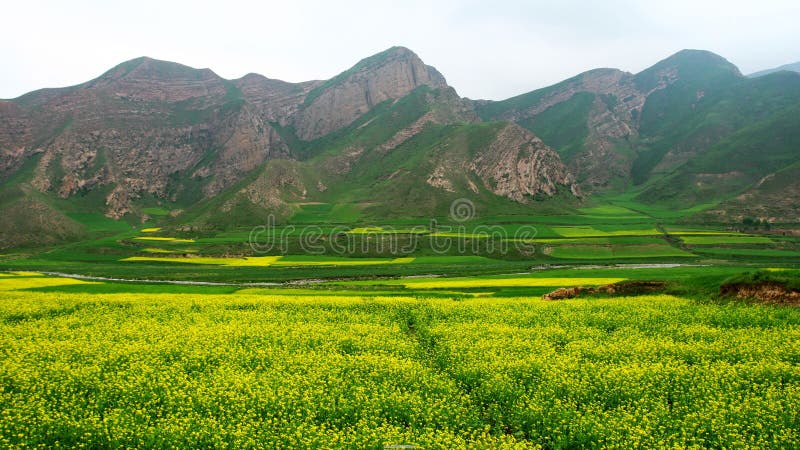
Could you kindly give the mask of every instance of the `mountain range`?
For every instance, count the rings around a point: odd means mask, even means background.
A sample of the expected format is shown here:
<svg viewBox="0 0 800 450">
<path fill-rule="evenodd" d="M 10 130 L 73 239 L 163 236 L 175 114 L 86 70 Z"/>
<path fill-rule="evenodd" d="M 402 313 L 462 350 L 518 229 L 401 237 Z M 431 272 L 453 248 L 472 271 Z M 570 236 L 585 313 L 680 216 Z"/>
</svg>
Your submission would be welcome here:
<svg viewBox="0 0 800 450">
<path fill-rule="evenodd" d="M 101 213 L 115 219 L 138 223 L 158 217 L 163 223 L 199 229 L 221 229 L 262 223 L 268 213 L 285 222 L 300 220 L 309 209 L 327 221 L 355 222 L 391 218 L 444 216 L 455 199 L 469 197 L 484 216 L 550 212 L 568 214 L 576 207 L 616 196 L 637 204 L 690 211 L 685 220 L 733 222 L 748 216 L 779 222 L 799 222 L 800 164 L 800 73 L 779 71 L 754 78 L 745 76 L 724 58 L 706 51 L 684 50 L 637 74 L 606 68 L 588 71 L 557 84 L 499 102 L 461 98 L 440 73 L 407 48 L 395 47 L 364 59 L 330 80 L 290 83 L 251 73 L 235 81 L 222 78 L 211 71 L 143 57 L 122 63 L 93 80 L 73 87 L 38 90 L 0 104 L 0 247 L 47 243 L 80 237 L 86 228 L 78 216 Z"/>
<path fill-rule="evenodd" d="M 796 63 L 786 64 L 775 68 L 758 71 L 747 76 L 753 78 L 766 75 L 777 72 L 782 71 L 800 72 L 800 62 L 794 62 Z"/>
</svg>

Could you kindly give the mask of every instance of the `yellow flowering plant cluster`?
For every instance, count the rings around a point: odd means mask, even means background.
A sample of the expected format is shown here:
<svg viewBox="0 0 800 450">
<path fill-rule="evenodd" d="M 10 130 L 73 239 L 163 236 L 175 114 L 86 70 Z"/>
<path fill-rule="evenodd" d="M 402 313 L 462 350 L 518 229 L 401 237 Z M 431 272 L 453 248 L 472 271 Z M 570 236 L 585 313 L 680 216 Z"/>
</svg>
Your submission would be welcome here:
<svg viewBox="0 0 800 450">
<path fill-rule="evenodd" d="M 797 446 L 800 429 L 800 310 L 743 304 L 719 305 L 666 296 L 550 302 L 527 298 L 438 299 L 395 297 L 173 294 L 116 293 L 91 295 L 51 291 L 26 290 L 21 280 L 15 289 L 0 290 L 0 448 L 127 447 L 204 448 L 440 448 L 651 448 L 655 447 L 782 448 Z"/>
</svg>

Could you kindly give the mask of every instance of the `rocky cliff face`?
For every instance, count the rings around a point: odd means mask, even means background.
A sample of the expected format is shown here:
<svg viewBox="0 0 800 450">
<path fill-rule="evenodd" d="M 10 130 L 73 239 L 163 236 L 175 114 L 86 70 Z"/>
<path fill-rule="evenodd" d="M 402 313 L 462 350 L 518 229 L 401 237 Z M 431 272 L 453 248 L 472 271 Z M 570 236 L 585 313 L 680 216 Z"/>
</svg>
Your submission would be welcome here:
<svg viewBox="0 0 800 450">
<path fill-rule="evenodd" d="M 251 73 L 233 82 L 240 91 L 242 98 L 256 110 L 268 122 L 278 123 L 282 126 L 289 126 L 302 105 L 305 98 L 310 91 L 323 83 L 322 81 L 314 81 L 299 83 L 290 83 L 279 80 L 270 79 L 258 74 Z"/>
<path fill-rule="evenodd" d="M 9 101 L 0 101 L 0 180 L 5 179 L 23 163 L 26 156 L 30 154 L 30 145 L 32 138 L 32 132 L 28 114 L 13 102 Z"/>
<path fill-rule="evenodd" d="M 9 174 L 20 168 L 20 162 L 33 155 L 40 155 L 30 183 L 39 190 L 64 198 L 97 189 L 106 190 L 105 205 L 107 214 L 115 219 L 136 211 L 134 202 L 144 196 L 170 201 L 214 195 L 229 187 L 269 158 L 289 156 L 289 149 L 271 125 L 272 121 L 286 123 L 313 84 L 294 85 L 251 76 L 232 82 L 221 78 L 208 69 L 194 69 L 177 64 L 145 58 L 138 58 L 115 67 L 95 80 L 70 88 L 34 92 L 14 101 L 4 102 L 0 115 L 1 173 Z M 195 192 L 197 183 L 187 183 L 192 178 L 202 185 L 202 193 Z"/>
<path fill-rule="evenodd" d="M 628 155 L 618 152 L 616 147 L 638 137 L 638 118 L 645 103 L 648 93 L 640 91 L 636 85 L 634 75 L 615 69 L 597 69 L 579 75 L 546 90 L 533 101 L 518 108 L 511 108 L 500 113 L 497 118 L 522 123 L 529 122 L 550 109 L 571 100 L 577 95 L 584 93 L 594 94 L 585 117 L 579 118 L 588 132 L 580 150 L 571 155 L 567 163 L 585 188 L 591 189 L 605 187 L 616 178 L 628 176 L 632 162 Z M 658 84 L 654 89 L 663 88 L 664 84 Z M 664 77 L 665 84 L 670 77 Z"/>
<path fill-rule="evenodd" d="M 509 124 L 502 129 L 488 146 L 480 151 L 470 163 L 469 168 L 481 178 L 485 188 L 495 194 L 520 202 L 526 202 L 540 196 L 552 196 L 557 194 L 560 187 L 564 187 L 575 196 L 580 196 L 580 191 L 573 177 L 554 150 L 548 147 L 538 138 L 530 132 L 515 124 Z"/>
<path fill-rule="evenodd" d="M 574 177 L 553 149 L 547 146 L 531 132 L 513 123 L 483 125 L 479 131 L 462 128 L 463 134 L 458 132 L 446 136 L 439 145 L 431 150 L 431 162 L 425 180 L 427 185 L 444 192 L 478 198 L 486 192 L 524 204 L 561 194 L 571 197 L 582 197 L 581 191 Z"/>
<path fill-rule="evenodd" d="M 313 140 L 350 124 L 356 119 L 370 110 L 376 105 L 387 100 L 401 98 L 419 86 L 425 85 L 435 88 L 446 88 L 447 84 L 443 76 L 433 68 L 425 65 L 417 55 L 405 48 L 396 47 L 361 61 L 356 66 L 333 79 L 315 88 L 305 99 L 305 105 L 295 121 L 298 137 L 304 140 Z"/>
</svg>

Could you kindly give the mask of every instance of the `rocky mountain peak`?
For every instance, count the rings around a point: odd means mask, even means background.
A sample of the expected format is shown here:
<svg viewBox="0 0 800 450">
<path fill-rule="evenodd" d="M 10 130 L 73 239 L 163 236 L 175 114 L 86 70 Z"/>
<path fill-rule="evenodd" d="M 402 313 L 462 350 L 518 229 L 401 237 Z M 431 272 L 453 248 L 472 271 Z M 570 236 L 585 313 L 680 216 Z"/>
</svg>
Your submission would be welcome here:
<svg viewBox="0 0 800 450">
<path fill-rule="evenodd" d="M 379 70 L 383 67 L 398 64 L 404 64 L 414 69 L 421 69 L 414 75 L 436 84 L 446 85 L 445 79 L 435 68 L 426 65 L 416 53 L 405 47 L 399 46 L 395 46 L 379 53 L 363 59 L 350 69 L 338 76 L 346 75 L 347 76 L 352 75 L 358 72 L 367 72 Z M 329 81 L 335 81 L 338 77 Z"/>
<path fill-rule="evenodd" d="M 640 89 L 646 92 L 650 91 L 660 84 L 670 84 L 679 80 L 686 83 L 695 83 L 724 82 L 733 81 L 743 76 L 737 67 L 721 56 L 709 51 L 703 50 L 686 49 L 678 52 L 636 75 L 636 82 Z"/>
<path fill-rule="evenodd" d="M 412 51 L 403 47 L 394 47 L 362 60 L 346 71 L 312 89 L 305 98 L 302 110 L 295 120 L 295 128 L 300 139 L 313 140 L 348 125 L 375 106 L 387 100 L 401 98 L 419 86 L 425 85 L 435 88 L 447 88 L 447 83 L 443 76 L 435 69 L 427 65 Z"/>
<path fill-rule="evenodd" d="M 123 100 L 169 102 L 177 102 L 199 97 L 220 97 L 225 95 L 226 89 L 224 84 L 225 80 L 209 69 L 198 69 L 172 62 L 159 60 L 148 57 L 140 57 L 118 65 L 82 87 L 90 89 L 101 89 L 108 90 L 115 97 Z"/>
<path fill-rule="evenodd" d="M 220 79 L 220 77 L 211 70 L 206 68 L 202 69 L 197 69 L 181 64 L 168 61 L 165 61 L 143 56 L 122 63 L 108 71 L 99 78 L 99 80 L 110 81 L 118 81 L 124 78 L 151 79 L 152 80 L 174 80 L 178 79 L 199 81 L 213 79 Z"/>
</svg>

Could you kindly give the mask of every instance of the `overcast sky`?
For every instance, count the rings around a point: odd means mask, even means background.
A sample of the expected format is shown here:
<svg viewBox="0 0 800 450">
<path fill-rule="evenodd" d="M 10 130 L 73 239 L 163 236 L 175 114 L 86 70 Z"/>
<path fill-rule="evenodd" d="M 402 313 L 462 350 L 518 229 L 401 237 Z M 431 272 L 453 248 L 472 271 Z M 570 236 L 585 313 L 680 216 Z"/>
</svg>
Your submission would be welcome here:
<svg viewBox="0 0 800 450">
<path fill-rule="evenodd" d="M 397 44 L 412 48 L 425 62 L 438 68 L 463 97 L 501 99 L 546 86 L 594 67 L 615 67 L 635 73 L 683 48 L 708 49 L 724 56 L 747 73 L 800 60 L 800 0 L 712 0 L 611 0 L 597 1 L 557 0 L 459 1 L 451 0 L 355 1 L 175 1 L 168 0 L 96 1 L 62 1 L 8 0 L 3 3 L 0 30 L 0 98 L 12 98 L 37 88 L 73 85 L 94 78 L 120 62 L 144 55 L 201 68 L 207 67 L 226 78 L 237 78 L 251 72 L 289 81 L 330 78 L 363 58 Z"/>
</svg>

